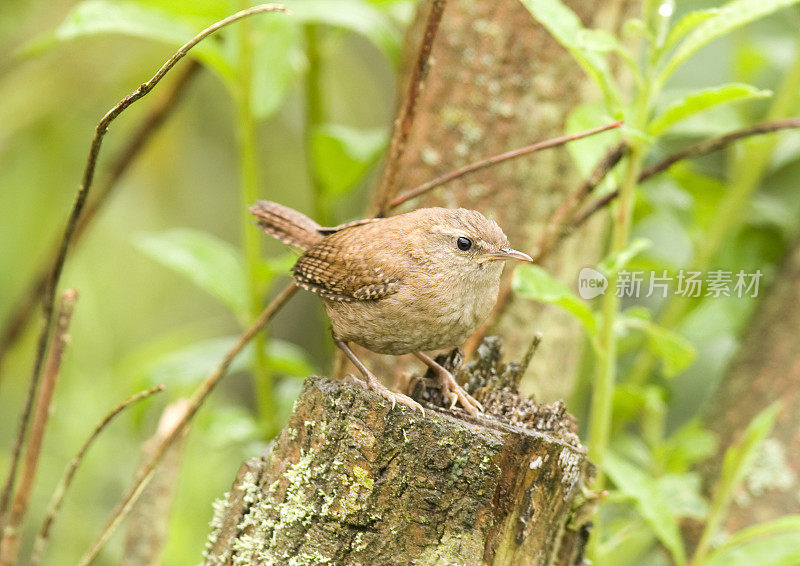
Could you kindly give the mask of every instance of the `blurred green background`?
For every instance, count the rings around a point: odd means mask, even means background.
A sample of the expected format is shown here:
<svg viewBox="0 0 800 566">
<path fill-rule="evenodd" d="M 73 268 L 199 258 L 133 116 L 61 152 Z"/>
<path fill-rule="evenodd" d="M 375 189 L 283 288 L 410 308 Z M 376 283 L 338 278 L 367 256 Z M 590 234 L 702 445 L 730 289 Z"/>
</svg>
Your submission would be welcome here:
<svg viewBox="0 0 800 566">
<path fill-rule="evenodd" d="M 143 252 L 149 243 L 168 255 L 156 236 L 177 228 L 201 231 L 236 249 L 246 228 L 263 241 L 265 255 L 286 257 L 286 250 L 243 221 L 236 93 L 215 71 L 202 71 L 175 112 L 124 177 L 106 207 L 68 261 L 62 282 L 80 293 L 53 414 L 45 443 L 29 522 L 38 526 L 56 481 L 93 426 L 121 399 L 152 384 L 167 383 L 168 392 L 141 404 L 110 427 L 87 458 L 55 528 L 50 558 L 54 564 L 75 563 L 131 478 L 139 456 L 139 444 L 153 432 L 159 413 L 168 402 L 188 394 L 219 358 L 241 327 L 227 306 Z M 61 233 L 81 176 L 95 124 L 112 105 L 153 74 L 180 44 L 88 30 L 86 36 L 42 46 L 64 20 L 82 23 L 71 11 L 78 2 L 3 2 L 0 8 L 0 293 L 0 319 L 7 317 Z M 241 363 L 199 416 L 185 448 L 184 470 L 202 470 L 181 475 L 165 563 L 190 563 L 199 560 L 211 514 L 211 502 L 228 488 L 242 460 L 260 453 L 264 435 L 247 366 Z M 410 15 L 411 3 L 393 2 L 382 7 L 362 6 L 363 10 L 387 30 L 389 56 L 366 37 L 341 27 L 320 29 L 319 48 L 324 54 L 325 70 L 321 77 L 327 111 L 335 123 L 373 138 L 378 127 L 381 145 L 393 114 L 396 63 L 404 19 Z M 302 76 L 308 66 L 300 24 L 275 23 L 280 15 L 266 14 L 247 22 L 251 27 L 276 26 L 286 47 L 275 45 L 283 76 L 254 87 L 254 96 L 272 96 L 276 102 L 255 120 L 259 195 L 311 213 L 313 196 L 305 159 L 305 115 Z M 327 367 L 329 352 L 323 311 L 314 297 L 301 294 L 274 320 L 275 337 L 304 348 L 285 347 L 274 355 L 275 375 L 286 377 L 277 389 L 278 424 L 286 415 L 302 382 L 297 377 Z M 5 470 L 21 401 L 26 390 L 38 324 L 33 324 L 3 365 L 0 404 L 1 467 Z M 193 32 L 244 7 L 234 2 L 149 2 L 139 2 L 141 14 L 154 10 L 166 21 L 182 22 Z M 189 60 L 185 61 L 153 92 L 113 123 L 101 155 L 96 182 L 101 185 L 109 162 Z M 357 179 L 327 218 L 335 222 L 360 213 L 366 180 Z M 235 46 L 237 30 L 232 27 L 220 35 L 222 42 Z M 90 4 L 113 13 L 114 2 Z M 101 563 L 113 564 L 118 550 L 109 552 Z M 287 273 L 286 260 L 277 267 Z"/>
<path fill-rule="evenodd" d="M 164 382 L 168 390 L 126 413 L 106 431 L 81 468 L 55 527 L 49 556 L 53 564 L 72 564 L 92 539 L 135 470 L 141 443 L 151 434 L 163 406 L 191 392 L 273 290 L 283 282 L 292 257 L 252 227 L 243 210 L 252 194 L 290 205 L 329 225 L 361 215 L 394 114 L 396 81 L 404 31 L 415 3 L 401 0 L 296 3 L 297 20 L 267 13 L 225 30 L 198 55 L 205 66 L 177 110 L 136 161 L 67 263 L 61 283 L 80 292 L 29 518 L 37 526 L 56 480 L 94 424 L 115 404 L 133 392 Z M 10 313 L 61 233 L 81 176 L 94 127 L 106 110 L 146 79 L 195 31 L 247 5 L 223 0 L 110 2 L 46 1 L 0 3 L 0 320 Z M 266 356 L 242 361 L 197 416 L 187 442 L 163 563 L 182 564 L 199 560 L 211 514 L 211 502 L 228 488 L 242 460 L 257 455 L 285 419 L 305 374 L 328 371 L 331 352 L 324 315 L 315 297 L 301 293 L 274 320 Z M 633 234 L 655 242 L 632 266 L 644 269 L 679 268 L 689 261 L 715 215 L 732 162 L 747 167 L 749 146 L 742 144 L 725 155 L 716 154 L 677 168 L 652 183 L 636 202 Z M 717 40 L 689 60 L 666 84 L 665 99 L 717 83 L 740 81 L 775 90 L 798 63 L 798 10 L 793 7 Z M 744 217 L 718 253 L 716 265 L 730 269 L 763 270 L 767 282 L 797 225 L 800 135 L 789 133 L 781 136 Z M 663 384 L 659 409 L 673 432 L 691 419 L 714 388 L 753 309 L 754 301 L 720 299 L 701 303 L 677 329 L 691 342 L 694 359 L 675 379 Z M 5 470 L 20 404 L 26 389 L 38 326 L 33 324 L 0 368 L 0 469 Z M 653 148 L 656 157 L 700 138 L 727 132 L 762 119 L 773 99 L 760 97 L 738 105 L 717 107 L 683 122 Z M 106 166 L 179 73 L 178 67 L 157 89 L 114 122 L 101 155 L 97 183 L 102 183 Z M 641 341 L 622 338 L 621 366 L 626 370 Z M 113 564 L 123 538 L 117 535 L 98 563 Z M 678 5 L 676 16 L 717 4 L 689 0 Z M 580 413 L 588 399 L 587 385 L 576 393 L 572 409 Z M 621 390 L 617 412 L 640 407 Z M 215 282 L 203 277 L 221 266 L 228 275 Z M 263 382 L 274 383 L 273 395 L 263 389 Z M 243 52 L 253 65 L 241 65 Z"/>
</svg>

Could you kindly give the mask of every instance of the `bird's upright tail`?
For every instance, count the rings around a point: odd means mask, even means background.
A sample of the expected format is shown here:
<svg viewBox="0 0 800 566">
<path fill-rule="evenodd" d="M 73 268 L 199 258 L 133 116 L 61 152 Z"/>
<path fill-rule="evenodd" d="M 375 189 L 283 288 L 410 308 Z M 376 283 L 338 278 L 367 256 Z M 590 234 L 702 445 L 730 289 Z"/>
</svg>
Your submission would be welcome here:
<svg viewBox="0 0 800 566">
<path fill-rule="evenodd" d="M 295 210 L 274 202 L 260 200 L 248 208 L 256 218 L 258 226 L 268 234 L 287 244 L 306 250 L 320 241 L 323 237 L 320 225 L 301 213 Z"/>
</svg>

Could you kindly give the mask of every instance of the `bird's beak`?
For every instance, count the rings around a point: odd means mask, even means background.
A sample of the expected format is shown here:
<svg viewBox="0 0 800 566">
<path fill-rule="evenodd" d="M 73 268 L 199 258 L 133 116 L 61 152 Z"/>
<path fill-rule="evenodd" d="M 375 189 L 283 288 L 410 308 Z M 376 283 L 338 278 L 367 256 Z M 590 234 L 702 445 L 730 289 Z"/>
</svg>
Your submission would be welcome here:
<svg viewBox="0 0 800 566">
<path fill-rule="evenodd" d="M 526 262 L 533 263 L 534 260 L 527 254 L 507 247 L 502 247 L 499 251 L 486 253 L 479 256 L 480 259 L 493 260 L 506 260 L 513 259 Z"/>
</svg>

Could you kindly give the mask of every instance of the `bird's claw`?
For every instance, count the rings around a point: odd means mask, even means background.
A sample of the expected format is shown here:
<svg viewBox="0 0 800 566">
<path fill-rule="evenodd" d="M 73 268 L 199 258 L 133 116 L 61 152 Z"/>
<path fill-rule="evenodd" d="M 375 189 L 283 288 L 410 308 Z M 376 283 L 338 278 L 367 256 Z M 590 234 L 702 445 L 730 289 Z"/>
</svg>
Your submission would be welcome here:
<svg viewBox="0 0 800 566">
<path fill-rule="evenodd" d="M 358 385 L 362 387 L 367 387 L 367 383 L 353 374 L 348 372 L 345 376 L 345 380 L 351 383 L 351 384 Z"/>
<path fill-rule="evenodd" d="M 452 410 L 459 402 L 469 414 L 474 416 L 484 411 L 482 404 L 472 397 L 455 379 L 450 372 L 446 371 L 441 372 L 437 372 L 437 384 L 446 400 L 450 401 L 450 409 Z"/>
<path fill-rule="evenodd" d="M 385 399 L 392 403 L 392 409 L 395 409 L 397 402 L 408 407 L 413 410 L 419 410 L 423 417 L 426 415 L 424 409 L 421 405 L 405 394 L 393 391 L 382 384 L 374 375 L 370 375 L 366 384 L 366 387 L 377 393 Z"/>
</svg>

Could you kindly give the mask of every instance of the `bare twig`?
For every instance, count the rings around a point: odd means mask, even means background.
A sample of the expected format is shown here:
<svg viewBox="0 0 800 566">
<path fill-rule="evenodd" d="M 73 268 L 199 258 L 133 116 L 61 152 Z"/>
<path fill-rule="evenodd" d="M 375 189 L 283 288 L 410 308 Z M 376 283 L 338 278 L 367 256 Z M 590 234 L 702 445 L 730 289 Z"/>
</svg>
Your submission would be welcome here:
<svg viewBox="0 0 800 566">
<path fill-rule="evenodd" d="M 766 122 L 703 141 L 675 153 L 645 168 L 640 174 L 638 181 L 640 183 L 668 169 L 677 162 L 702 156 L 724 148 L 741 139 L 749 137 L 771 133 L 783 130 L 800 128 L 800 117 L 795 117 L 774 121 Z M 617 189 L 586 205 L 572 219 L 570 228 L 574 229 L 581 225 L 596 212 L 604 208 L 619 195 L 619 190 Z"/>
<path fill-rule="evenodd" d="M 394 191 L 395 178 L 415 117 L 418 100 L 423 88 L 424 80 L 427 74 L 430 56 L 433 45 L 446 4 L 446 0 L 433 0 L 427 20 L 421 45 L 410 77 L 407 91 L 400 108 L 398 116 L 395 121 L 394 128 L 386 163 L 376 195 L 376 216 L 385 216 Z"/>
<path fill-rule="evenodd" d="M 38 397 L 32 423 L 31 435 L 27 446 L 22 477 L 16 493 L 7 524 L 3 527 L 0 548 L 0 566 L 12 566 L 16 563 L 19 548 L 22 523 L 26 514 L 36 475 L 44 435 L 50 412 L 50 408 L 65 349 L 70 337 L 67 334 L 78 293 L 70 288 L 62 294 L 53 336 L 53 340 L 44 369 L 41 391 Z"/>
<path fill-rule="evenodd" d="M 603 209 L 619 195 L 618 190 L 614 190 L 593 201 L 588 203 L 576 213 L 571 222 L 568 230 L 573 230 L 579 227 L 587 220 L 597 212 Z"/>
<path fill-rule="evenodd" d="M 45 552 L 52 525 L 59 511 L 76 472 L 87 452 L 94 442 L 115 417 L 133 404 L 165 389 L 165 385 L 158 385 L 127 398 L 108 413 L 95 427 L 78 452 L 72 459 L 68 465 L 63 476 L 54 492 L 35 542 L 30 564 L 36 566 L 40 564 Z"/>
<path fill-rule="evenodd" d="M 296 284 L 292 283 L 271 301 L 251 327 L 242 334 L 237 342 L 226 354 L 221 362 L 195 391 L 191 397 L 188 409 L 175 426 L 172 432 L 164 438 L 160 444 L 154 448 L 152 455 L 140 466 L 131 485 L 116 505 L 110 518 L 78 564 L 86 566 L 93 561 L 116 528 L 128 513 L 150 479 L 156 466 L 168 449 L 181 434 L 209 395 L 225 374 L 231 363 L 247 344 L 266 324 L 283 305 L 297 290 Z"/>
<path fill-rule="evenodd" d="M 117 185 L 146 144 L 159 129 L 186 91 L 191 81 L 202 67 L 198 61 L 192 61 L 175 81 L 166 95 L 143 121 L 126 146 L 119 154 L 110 169 L 110 173 L 102 186 L 98 187 L 94 199 L 88 203 L 78 220 L 73 237 L 73 246 L 78 241 Z M 25 296 L 18 301 L 15 310 L 5 319 L 0 338 L 0 366 L 9 349 L 13 346 L 29 321 L 47 288 L 53 265 L 56 263 L 60 250 L 57 243 L 46 261 L 28 286 Z"/>
<path fill-rule="evenodd" d="M 623 121 L 618 121 L 606 125 L 579 133 L 562 136 L 493 156 L 466 166 L 441 176 L 418 186 L 391 201 L 390 208 L 394 208 L 409 200 L 446 183 L 476 171 L 519 157 L 541 150 L 560 146 L 572 141 L 597 134 L 611 129 L 618 128 L 622 125 Z"/>
<path fill-rule="evenodd" d="M 223 27 L 240 19 L 259 13 L 276 11 L 287 12 L 282 6 L 271 4 L 263 4 L 236 13 L 206 28 L 179 49 L 156 73 L 151 79 L 141 85 L 132 93 L 119 102 L 105 114 L 96 127 L 83 175 L 59 248 L 43 298 L 43 319 L 37 346 L 26 403 L 19 421 L 18 436 L 24 441 L 26 435 L 33 403 L 40 381 L 42 365 L 46 354 L 48 339 L 52 323 L 55 294 L 69 249 L 93 181 L 96 165 L 103 139 L 112 121 L 129 106 L 149 93 L 175 64 L 187 54 L 190 49 L 205 38 Z M 16 477 L 19 459 L 19 451 L 15 444 L 7 479 L 0 500 L 0 525 L 5 514 Z"/>
<path fill-rule="evenodd" d="M 565 225 L 585 199 L 592 194 L 607 175 L 619 162 L 627 152 L 628 148 L 625 143 L 621 142 L 607 151 L 607 152 L 586 180 L 571 194 L 565 198 L 550 218 L 536 244 L 534 252 L 535 260 L 539 263 L 553 246 L 563 230 Z"/>
<path fill-rule="evenodd" d="M 527 370 L 541 343 L 543 336 L 542 332 L 536 332 L 520 364 L 520 370 L 519 375 L 522 376 Z"/>
<path fill-rule="evenodd" d="M 734 142 L 744 138 L 770 133 L 782 130 L 800 128 L 800 117 L 794 117 L 785 119 L 761 123 L 750 127 L 737 130 L 721 136 L 700 142 L 684 150 L 675 153 L 644 169 L 639 176 L 639 183 L 667 169 L 679 161 L 693 158 L 708 154 L 728 146 Z"/>
</svg>

